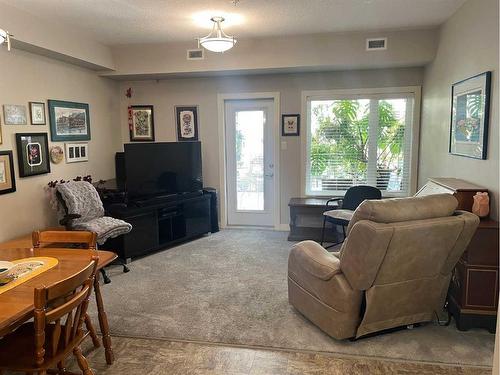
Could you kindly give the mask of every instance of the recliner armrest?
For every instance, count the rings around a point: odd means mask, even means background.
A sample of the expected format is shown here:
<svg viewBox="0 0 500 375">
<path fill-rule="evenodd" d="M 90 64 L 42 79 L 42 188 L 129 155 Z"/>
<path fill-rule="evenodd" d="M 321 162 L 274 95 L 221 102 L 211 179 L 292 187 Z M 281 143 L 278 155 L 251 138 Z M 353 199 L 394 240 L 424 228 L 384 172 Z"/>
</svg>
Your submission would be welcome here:
<svg viewBox="0 0 500 375">
<path fill-rule="evenodd" d="M 310 274 L 322 280 L 329 280 L 335 275 L 341 273 L 340 264 L 340 260 L 336 257 L 332 255 L 316 242 L 312 241 L 303 241 L 293 246 L 290 257 L 298 265 Z"/>
</svg>

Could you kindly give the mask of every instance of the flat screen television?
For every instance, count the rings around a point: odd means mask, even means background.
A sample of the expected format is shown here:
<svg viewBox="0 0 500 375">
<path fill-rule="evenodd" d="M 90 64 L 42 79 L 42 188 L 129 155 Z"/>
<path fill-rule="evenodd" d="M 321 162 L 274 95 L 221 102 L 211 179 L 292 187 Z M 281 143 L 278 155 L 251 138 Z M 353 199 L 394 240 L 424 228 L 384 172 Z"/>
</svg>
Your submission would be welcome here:
<svg viewBox="0 0 500 375">
<path fill-rule="evenodd" d="M 129 199 L 147 198 L 200 191 L 203 186 L 202 175 L 201 142 L 163 142 L 161 143 L 133 144 L 125 144 L 124 148 L 125 170 L 125 186 Z"/>
</svg>

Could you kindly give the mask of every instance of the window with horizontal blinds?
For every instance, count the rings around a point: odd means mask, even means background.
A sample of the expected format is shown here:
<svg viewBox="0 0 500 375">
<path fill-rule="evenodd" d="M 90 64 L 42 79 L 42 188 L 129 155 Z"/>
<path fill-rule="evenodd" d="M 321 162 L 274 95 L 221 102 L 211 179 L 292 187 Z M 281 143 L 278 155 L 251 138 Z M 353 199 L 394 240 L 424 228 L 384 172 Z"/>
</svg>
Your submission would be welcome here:
<svg viewBox="0 0 500 375">
<path fill-rule="evenodd" d="M 405 196 L 410 194 L 413 119 L 414 101 L 414 93 L 401 93 L 361 94 L 358 89 L 356 94 L 335 94 L 318 97 L 312 96 L 307 97 L 307 134 L 305 179 L 306 195 L 343 195 L 349 187 L 364 184 L 376 186 L 387 196 Z"/>
</svg>

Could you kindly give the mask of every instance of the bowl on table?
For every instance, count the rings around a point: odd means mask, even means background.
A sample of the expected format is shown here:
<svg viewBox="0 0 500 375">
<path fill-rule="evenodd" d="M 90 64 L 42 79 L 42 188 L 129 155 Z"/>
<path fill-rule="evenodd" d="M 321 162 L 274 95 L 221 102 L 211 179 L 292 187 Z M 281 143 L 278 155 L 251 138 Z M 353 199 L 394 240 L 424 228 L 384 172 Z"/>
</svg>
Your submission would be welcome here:
<svg viewBox="0 0 500 375">
<path fill-rule="evenodd" d="M 9 272 L 11 268 L 15 266 L 15 264 L 11 262 L 5 261 L 0 261 L 0 279 L 3 279 Z"/>
</svg>

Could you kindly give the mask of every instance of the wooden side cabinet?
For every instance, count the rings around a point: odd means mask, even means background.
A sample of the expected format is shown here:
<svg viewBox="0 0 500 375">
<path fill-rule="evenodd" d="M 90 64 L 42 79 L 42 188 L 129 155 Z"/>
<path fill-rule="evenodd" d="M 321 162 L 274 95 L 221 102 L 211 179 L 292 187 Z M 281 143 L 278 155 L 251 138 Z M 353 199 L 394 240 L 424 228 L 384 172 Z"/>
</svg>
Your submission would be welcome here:
<svg viewBox="0 0 500 375">
<path fill-rule="evenodd" d="M 496 325 L 499 290 L 499 223 L 489 219 L 483 219 L 480 223 L 478 228 L 467 249 L 460 259 L 453 273 L 448 296 L 448 310 L 454 316 L 458 330 L 466 330 L 470 328 L 484 328 L 493 333 L 496 329 Z"/>
</svg>

